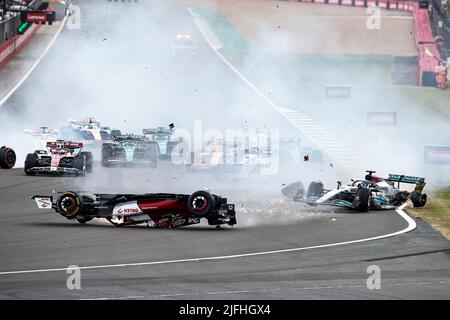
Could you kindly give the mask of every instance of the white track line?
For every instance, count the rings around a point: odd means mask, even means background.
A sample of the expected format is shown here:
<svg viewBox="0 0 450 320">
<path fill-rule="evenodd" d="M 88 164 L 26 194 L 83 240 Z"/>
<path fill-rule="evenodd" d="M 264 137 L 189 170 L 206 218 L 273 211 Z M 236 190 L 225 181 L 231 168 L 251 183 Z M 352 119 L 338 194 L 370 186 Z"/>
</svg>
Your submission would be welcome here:
<svg viewBox="0 0 450 320">
<path fill-rule="evenodd" d="M 403 234 L 414 230 L 417 226 L 416 222 L 402 210 L 406 206 L 404 205 L 395 211 L 409 224 L 406 228 L 396 232 L 379 236 L 343 242 L 306 247 L 299 247 L 293 248 L 259 252 L 231 255 L 196 258 L 145 262 L 127 263 L 119 264 L 99 265 L 80 267 L 80 270 L 99 269 L 126 267 L 132 267 L 147 266 L 178 263 L 195 262 L 240 258 L 266 255 L 273 254 L 277 254 L 303 251 L 315 249 L 326 248 L 359 243 L 387 238 Z M 62 268 L 37 269 L 33 270 L 9 271 L 0 272 L 0 276 L 5 275 L 27 274 L 36 273 L 67 271 L 67 268 L 60 267 Z"/>
<path fill-rule="evenodd" d="M 7 101 L 29 76 L 41 61 L 47 53 L 51 47 L 62 30 L 64 26 L 68 16 L 67 13 L 64 17 L 58 30 L 51 41 L 47 46 L 44 51 L 41 55 L 35 62 L 24 76 L 0 101 L 0 107 Z M 68 8 L 70 8 L 70 4 Z"/>
</svg>

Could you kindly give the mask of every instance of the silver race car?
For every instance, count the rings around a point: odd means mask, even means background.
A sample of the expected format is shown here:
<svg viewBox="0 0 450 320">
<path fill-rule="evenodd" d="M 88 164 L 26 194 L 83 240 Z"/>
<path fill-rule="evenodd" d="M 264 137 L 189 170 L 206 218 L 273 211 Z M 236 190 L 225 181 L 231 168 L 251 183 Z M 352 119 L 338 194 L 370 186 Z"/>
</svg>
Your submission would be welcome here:
<svg viewBox="0 0 450 320">
<path fill-rule="evenodd" d="M 423 207 L 426 203 L 427 199 L 427 195 L 422 192 L 425 186 L 425 178 L 395 174 L 389 174 L 387 178 L 383 178 L 373 175 L 376 171 L 366 171 L 367 173 L 364 179 L 352 180 L 350 184 L 343 186 L 339 180 L 336 188 L 327 190 L 324 186 L 322 182 L 318 181 L 311 182 L 306 193 L 302 183 L 299 181 L 292 183 L 282 188 L 283 195 L 297 202 L 302 202 L 311 205 L 327 205 L 355 209 L 360 212 L 367 212 L 371 209 L 395 209 L 403 204 L 410 199 L 415 207 Z M 400 189 L 400 183 L 415 184 L 414 190 L 410 192 L 406 191 Z"/>
</svg>

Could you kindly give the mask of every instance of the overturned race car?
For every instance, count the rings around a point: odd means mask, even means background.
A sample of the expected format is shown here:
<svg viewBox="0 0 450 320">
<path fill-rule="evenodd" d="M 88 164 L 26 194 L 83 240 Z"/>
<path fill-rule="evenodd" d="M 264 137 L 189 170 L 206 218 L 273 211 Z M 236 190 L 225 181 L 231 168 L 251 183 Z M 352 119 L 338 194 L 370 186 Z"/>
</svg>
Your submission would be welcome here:
<svg viewBox="0 0 450 320">
<path fill-rule="evenodd" d="M 58 140 L 56 141 L 51 141 L 46 143 L 46 150 L 37 150 L 33 153 L 28 154 L 25 161 L 24 170 L 26 175 L 47 174 L 62 174 L 83 175 L 92 172 L 93 162 L 92 152 L 83 152 L 83 143 L 79 142 L 66 141 L 62 140 Z"/>
<path fill-rule="evenodd" d="M 292 183 L 282 188 L 283 195 L 297 202 L 302 202 L 311 205 L 325 205 L 342 207 L 351 209 L 355 209 L 360 212 L 367 212 L 371 209 L 378 210 L 388 209 L 386 210 L 396 209 L 410 199 L 414 207 L 423 207 L 426 203 L 427 199 L 427 195 L 422 192 L 425 186 L 425 178 L 419 177 L 394 174 L 389 174 L 387 178 L 383 178 L 373 175 L 376 171 L 366 171 L 367 174 L 364 179 L 352 180 L 350 184 L 345 186 L 339 181 L 336 188 L 328 190 L 324 188 L 323 183 L 319 181 L 311 182 L 306 193 L 302 183 L 299 181 Z M 400 183 L 415 184 L 415 188 L 412 192 L 400 190 Z M 394 183 L 398 183 L 396 187 Z"/>
<path fill-rule="evenodd" d="M 53 209 L 69 220 L 76 220 L 80 223 L 85 223 L 95 218 L 104 218 L 114 225 L 119 226 L 145 224 L 149 227 L 158 228 L 173 228 L 200 223 L 201 218 L 208 219 L 208 224 L 219 227 L 224 224 L 232 226 L 236 224 L 235 209 L 234 204 L 227 204 L 227 199 L 205 191 L 198 191 L 191 194 L 167 194 L 163 193 L 141 194 L 91 194 L 67 191 L 60 193 L 55 199 L 51 196 L 37 195 L 31 197 L 36 203 L 39 209 Z"/>
</svg>

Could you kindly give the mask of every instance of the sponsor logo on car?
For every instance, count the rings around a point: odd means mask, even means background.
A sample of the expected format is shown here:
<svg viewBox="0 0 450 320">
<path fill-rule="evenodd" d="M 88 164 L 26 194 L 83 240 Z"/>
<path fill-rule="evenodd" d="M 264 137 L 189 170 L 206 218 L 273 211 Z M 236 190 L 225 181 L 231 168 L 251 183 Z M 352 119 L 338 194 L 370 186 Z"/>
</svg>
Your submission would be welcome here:
<svg viewBox="0 0 450 320">
<path fill-rule="evenodd" d="M 142 211 L 137 204 L 136 200 L 131 202 L 128 202 L 119 204 L 114 207 L 113 211 L 113 215 L 130 215 L 135 214 L 142 213 Z"/>
</svg>

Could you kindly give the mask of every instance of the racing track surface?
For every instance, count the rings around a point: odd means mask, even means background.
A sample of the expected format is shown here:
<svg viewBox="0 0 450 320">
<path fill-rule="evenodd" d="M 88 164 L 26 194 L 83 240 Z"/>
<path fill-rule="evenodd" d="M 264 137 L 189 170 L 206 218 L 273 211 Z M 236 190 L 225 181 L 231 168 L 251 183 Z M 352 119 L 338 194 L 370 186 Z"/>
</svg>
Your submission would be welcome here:
<svg viewBox="0 0 450 320">
<path fill-rule="evenodd" d="M 63 271 L 35 272 L 8 274 L 3 272 L 13 271 L 64 268 L 70 265 L 90 266 L 155 262 L 235 255 L 322 245 L 368 238 L 396 232 L 407 227 L 406 221 L 394 212 L 374 212 L 359 214 L 337 211 L 332 215 L 328 209 L 311 213 L 311 209 L 299 205 L 294 216 L 283 218 L 268 214 L 270 207 L 262 207 L 260 211 L 238 212 L 238 226 L 219 230 L 203 225 L 174 230 L 153 230 L 139 227 L 117 228 L 101 221 L 84 225 L 69 221 L 56 214 L 38 210 L 28 196 L 70 189 L 102 192 L 191 192 L 208 184 L 214 192 L 226 196 L 238 206 L 246 206 L 246 199 L 255 195 L 251 191 L 252 182 L 233 185 L 233 190 L 212 178 L 194 176 L 163 163 L 156 171 L 94 168 L 94 174 L 83 178 L 26 177 L 21 169 L 0 170 L 0 299 L 45 298 L 69 298 L 92 299 L 115 298 L 144 299 L 321 299 L 325 298 L 348 299 L 357 298 L 450 299 L 450 247 L 448 241 L 419 221 L 417 229 L 407 234 L 372 241 L 306 250 L 220 259 L 89 269 L 82 270 L 82 290 L 67 290 L 66 285 L 67 274 Z M 47 56 L 31 76 L 6 104 L 7 110 L 13 110 L 43 89 L 49 92 L 55 88 L 45 87 L 38 81 L 46 71 L 61 65 L 58 55 L 70 51 L 74 36 L 65 28 Z M 197 81 L 193 72 L 165 75 L 174 81 L 167 91 L 178 89 L 179 83 L 193 84 L 208 97 L 190 96 L 188 88 L 180 89 L 190 103 L 196 103 L 201 110 L 205 98 L 211 105 L 227 100 L 226 88 L 212 85 L 214 79 Z M 240 82 L 209 50 L 204 42 L 199 49 L 214 63 L 214 72 L 203 77 L 221 76 L 230 80 L 223 83 L 236 89 Z M 67 98 L 45 107 L 55 112 L 55 118 L 67 118 L 65 112 L 80 94 L 60 85 Z M 368 290 L 366 286 L 366 268 L 374 264 L 381 267 L 382 281 L 380 290 Z M 73 85 L 65 73 L 77 68 L 76 60 L 55 76 L 55 83 Z M 252 105 L 267 108 L 247 87 L 241 86 L 239 95 L 245 96 Z M 173 7 L 179 16 L 191 28 L 190 33 L 199 36 L 186 9 Z M 84 29 L 86 37 L 101 38 L 101 28 Z M 144 92 L 138 83 L 133 94 L 141 94 L 141 100 L 155 92 Z M 279 184 L 263 192 L 274 197 L 279 196 Z M 226 121 L 233 122 L 231 111 L 222 118 Z M 275 117 L 268 110 L 263 117 Z M 125 67 L 114 64 L 119 72 Z M 72 45 L 80 47 L 81 40 Z M 77 2 L 83 9 L 84 1 Z"/>
<path fill-rule="evenodd" d="M 7 299 L 36 298 L 69 298 L 92 299 L 110 298 L 177 299 L 216 299 L 385 298 L 449 298 L 450 252 L 448 241 L 420 222 L 418 229 L 410 233 L 390 238 L 327 248 L 216 260 L 82 270 L 82 290 L 66 290 L 66 273 L 62 271 L 16 274 L 0 274 L 0 298 Z M 27 199 L 30 195 L 97 185 L 104 175 L 100 167 L 95 174 L 84 178 L 25 177 L 21 169 L 0 170 L 1 190 L 0 194 L 1 212 L 0 272 L 64 268 L 70 265 L 92 266 L 128 263 L 152 262 L 234 255 L 321 245 L 366 238 L 395 232 L 406 228 L 406 221 L 394 212 L 372 212 L 363 215 L 341 211 L 332 215 L 324 213 L 309 219 L 293 219 L 286 224 L 273 217 L 264 216 L 265 223 L 249 223 L 249 218 L 265 214 L 256 212 L 238 213 L 238 225 L 232 229 L 217 230 L 204 224 L 173 230 L 161 230 L 138 227 L 117 228 L 101 220 L 83 225 L 65 219 L 52 211 L 37 210 L 33 201 Z M 380 265 L 382 272 L 382 289 L 373 291 L 366 289 L 366 268 L 373 264 Z M 162 164 L 157 172 L 138 169 L 128 170 L 127 175 L 137 183 L 152 179 L 162 171 L 169 176 L 172 169 Z M 188 175 L 179 174 L 181 181 L 194 178 Z M 229 198 L 239 204 L 239 197 Z M 308 210 L 299 205 L 298 212 L 304 211 Z M 158 186 L 165 191 L 169 184 Z"/>
</svg>

